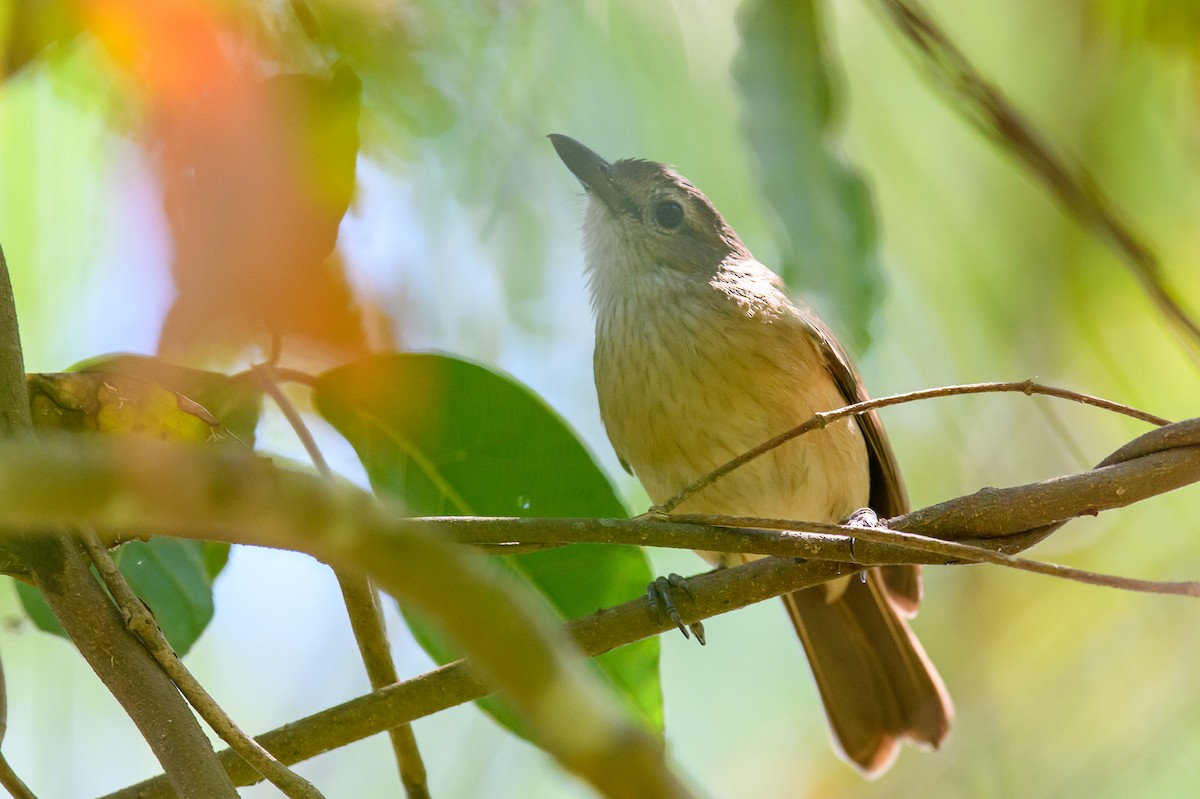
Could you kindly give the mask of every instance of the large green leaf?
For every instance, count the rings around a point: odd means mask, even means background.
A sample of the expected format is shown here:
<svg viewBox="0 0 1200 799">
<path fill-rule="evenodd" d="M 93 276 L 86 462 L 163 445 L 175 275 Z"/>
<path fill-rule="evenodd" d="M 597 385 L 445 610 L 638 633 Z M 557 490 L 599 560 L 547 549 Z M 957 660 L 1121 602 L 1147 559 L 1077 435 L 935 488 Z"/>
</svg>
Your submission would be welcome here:
<svg viewBox="0 0 1200 799">
<path fill-rule="evenodd" d="M 116 435 L 138 435 L 199 443 L 217 441 L 229 446 L 252 446 L 261 404 L 261 392 L 250 380 L 178 366 L 146 356 L 114 355 L 92 359 L 70 373 L 29 375 L 29 382 L 35 425 Z M 225 565 L 230 550 L 227 544 L 156 537 L 124 544 L 114 554 L 114 560 L 138 596 L 151 608 L 168 641 L 179 654 L 187 653 L 213 616 L 212 584 Z M 40 629 L 59 635 L 66 635 L 37 589 L 18 584 L 18 594 L 28 616 Z"/>
<path fill-rule="evenodd" d="M 606 476 L 563 420 L 526 387 L 478 365 L 441 354 L 405 354 L 374 357 L 322 374 L 313 394 L 317 410 L 354 445 L 377 493 L 400 499 L 413 515 L 483 515 L 565 517 L 622 517 L 628 514 Z M 561 618 L 573 618 L 627 600 L 643 592 L 652 575 L 644 552 L 632 546 L 575 545 L 539 552 L 508 556 L 498 559 L 535 586 Z M 658 641 L 652 638 L 608 653 L 594 660 L 640 715 L 656 728 L 662 726 L 662 700 L 658 672 Z M 419 619 L 409 619 L 416 637 L 437 661 L 445 663 L 457 655 Z M 498 702 L 484 702 L 484 707 L 503 724 L 520 733 L 514 719 Z"/>
<path fill-rule="evenodd" d="M 876 224 L 870 192 L 860 175 L 837 155 L 836 134 L 838 96 L 830 54 L 826 47 L 819 3 L 814 0 L 781 3 L 770 0 L 747 0 L 737 16 L 742 41 L 733 71 L 743 98 L 744 132 L 757 157 L 759 180 L 783 227 L 778 235 L 785 262 L 773 265 L 794 289 L 818 295 L 822 309 L 852 352 L 863 352 L 869 341 L 868 327 L 880 301 L 882 280 L 876 249 Z"/>
</svg>

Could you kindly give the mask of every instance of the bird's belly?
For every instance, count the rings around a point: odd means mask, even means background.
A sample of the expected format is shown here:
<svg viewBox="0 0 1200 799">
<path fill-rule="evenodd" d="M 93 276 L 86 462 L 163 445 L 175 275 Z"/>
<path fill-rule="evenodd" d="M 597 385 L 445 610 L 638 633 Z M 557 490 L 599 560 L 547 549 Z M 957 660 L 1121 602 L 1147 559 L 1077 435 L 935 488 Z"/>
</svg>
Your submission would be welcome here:
<svg viewBox="0 0 1200 799">
<path fill-rule="evenodd" d="M 627 369 L 605 370 L 613 379 L 597 380 L 605 426 L 618 452 L 632 468 L 654 503 L 661 503 L 698 478 L 745 451 L 807 420 L 816 412 L 840 407 L 847 403 L 823 368 L 780 370 L 778 359 L 743 358 L 747 368 L 739 369 L 727 360 L 723 368 L 659 360 L 660 368 L 637 373 Z M 839 522 L 869 502 L 869 474 L 866 448 L 855 420 L 844 419 L 795 439 L 734 470 L 679 506 L 676 512 L 766 517 L 827 522 Z"/>
</svg>

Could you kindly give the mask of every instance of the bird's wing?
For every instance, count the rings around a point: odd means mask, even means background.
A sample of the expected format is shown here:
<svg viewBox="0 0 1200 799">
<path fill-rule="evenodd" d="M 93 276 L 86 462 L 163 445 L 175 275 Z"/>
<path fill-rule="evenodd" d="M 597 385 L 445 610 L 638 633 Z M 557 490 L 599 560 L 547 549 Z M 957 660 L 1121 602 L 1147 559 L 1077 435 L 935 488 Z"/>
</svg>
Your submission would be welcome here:
<svg viewBox="0 0 1200 799">
<path fill-rule="evenodd" d="M 908 499 L 895 456 L 881 421 L 874 410 L 856 416 L 867 447 L 870 467 L 870 506 L 882 519 L 890 518 L 909 511 Z M 827 368 L 848 404 L 860 402 L 870 399 L 864 384 L 844 349 L 826 326 L 814 315 L 801 310 L 801 314 L 820 346 Z M 919 566 L 886 566 L 880 568 L 890 597 L 900 610 L 909 615 L 915 614 L 921 598 L 921 570 Z"/>
</svg>

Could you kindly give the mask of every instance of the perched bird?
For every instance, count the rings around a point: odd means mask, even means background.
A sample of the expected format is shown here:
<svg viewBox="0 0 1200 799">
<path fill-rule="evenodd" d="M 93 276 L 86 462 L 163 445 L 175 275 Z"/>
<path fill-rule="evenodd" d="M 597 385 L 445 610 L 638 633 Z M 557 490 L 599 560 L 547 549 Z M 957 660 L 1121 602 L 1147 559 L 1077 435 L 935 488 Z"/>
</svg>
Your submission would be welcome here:
<svg viewBox="0 0 1200 799">
<path fill-rule="evenodd" d="M 705 195 L 683 176 L 663 164 L 633 159 L 610 163 L 574 139 L 553 133 L 550 138 L 560 158 L 585 187 L 588 199 L 583 229 L 586 268 L 596 325 L 594 372 L 603 422 L 617 454 L 657 504 L 740 453 L 822 412 L 868 398 L 863 382 L 832 333 L 809 309 L 789 299 L 777 274 L 758 262 Z M 942 681 L 905 619 L 914 615 L 921 597 L 920 567 L 879 567 L 782 598 L 808 656 L 836 740 L 849 761 L 871 777 L 883 772 L 894 759 L 901 740 L 936 748 L 947 733 L 954 709 Z M 680 512 L 768 517 L 838 523 L 866 506 L 885 518 L 907 511 L 907 499 L 894 456 L 878 416 L 873 412 L 835 423 L 794 440 L 726 475 L 679 506 Z M 752 557 L 703 553 L 711 561 L 730 566 Z"/>
</svg>

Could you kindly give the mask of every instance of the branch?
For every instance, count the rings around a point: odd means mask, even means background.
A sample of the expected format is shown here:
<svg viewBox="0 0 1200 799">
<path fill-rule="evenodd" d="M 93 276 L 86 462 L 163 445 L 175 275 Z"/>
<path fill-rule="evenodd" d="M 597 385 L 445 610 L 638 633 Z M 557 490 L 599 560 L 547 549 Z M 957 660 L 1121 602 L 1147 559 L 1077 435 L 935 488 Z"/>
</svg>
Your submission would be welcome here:
<svg viewBox="0 0 1200 799">
<path fill-rule="evenodd" d="M 986 136 L 1010 151 L 1044 184 L 1063 207 L 1100 238 L 1123 260 L 1163 315 L 1175 326 L 1194 358 L 1200 357 L 1200 326 L 1184 310 L 1165 282 L 1157 255 L 1116 216 L 1108 201 L 1081 167 L 1064 164 L 1047 141 L 991 81 L 984 77 L 947 35 L 919 5 L 911 0 L 875 0 L 882 14 L 892 22 L 898 34 L 908 42 L 918 62 L 956 111 Z"/>
<path fill-rule="evenodd" d="M 353 633 L 372 688 L 376 690 L 397 682 L 399 678 L 392 655 L 377 592 L 364 575 L 334 568 L 334 574 L 340 588 Z M 273 356 L 270 364 L 252 368 L 251 373 L 257 383 L 272 399 L 288 421 L 318 472 L 324 479 L 333 479 L 333 473 L 299 412 L 279 386 Z M 430 799 L 426 769 L 411 725 L 401 724 L 388 731 L 407 799 Z M 280 340 L 275 337 L 275 347 L 280 347 Z"/>
<path fill-rule="evenodd" d="M 485 558 L 439 539 L 420 523 L 399 523 L 397 510 L 348 483 L 278 468 L 243 451 L 220 452 L 144 440 L 106 441 L 99 437 L 48 437 L 38 442 L 0 442 L 0 521 L 6 530 L 54 520 L 90 525 L 102 533 L 126 530 L 301 550 L 340 567 L 369 573 L 385 590 L 434 623 L 457 649 L 472 658 L 483 680 L 500 691 L 526 723 L 540 746 L 607 796 L 691 796 L 666 765 L 662 742 L 629 716 L 596 678 L 574 661 L 579 653 L 559 634 L 547 611 Z"/>
<path fill-rule="evenodd" d="M 15 799 L 36 799 L 34 794 L 15 772 L 7 761 L 2 752 L 0 752 L 0 785 Z M 2 744 L 7 728 L 7 692 L 2 665 L 0 665 L 0 744 Z"/>
<path fill-rule="evenodd" d="M 222 769 L 202 729 L 169 679 L 125 627 L 110 600 L 92 576 L 79 544 L 58 525 L 42 525 L 35 521 L 9 540 L 8 548 L 16 555 L 83 657 L 133 721 L 164 768 L 179 797 L 202 799 L 236 798 L 236 792 Z M 0 440 L 24 447 L 38 446 L 33 438 L 31 414 L 14 299 L 7 265 L 0 249 Z"/>
<path fill-rule="evenodd" d="M 1030 396 L 1037 394 L 1065 399 L 1115 412 L 1157 425 L 1166 425 L 1167 420 L 1127 406 L 1097 397 L 1026 380 L 1018 382 L 998 382 L 958 385 L 921 390 L 868 400 L 830 411 L 818 413 L 805 422 L 741 454 L 694 481 L 675 495 L 650 510 L 652 515 L 665 515 L 705 488 L 746 463 L 800 436 L 817 429 L 822 429 L 837 420 L 887 406 L 934 398 L 985 393 L 1020 393 Z"/>
<path fill-rule="evenodd" d="M 468 661 L 457 661 L 405 682 L 362 696 L 260 735 L 257 740 L 283 762 L 295 763 L 379 733 L 399 722 L 409 722 L 488 695 L 490 690 Z M 837 564 L 768 558 L 733 568 L 716 570 L 685 580 L 690 598 L 682 601 L 678 610 L 687 624 L 828 581 L 840 573 Z M 656 619 L 648 610 L 643 596 L 615 607 L 604 609 L 564 625 L 583 655 L 595 656 L 628 643 L 676 628 L 671 619 Z M 165 780 L 160 776 L 107 795 L 101 799 L 170 799 Z M 219 755 L 235 782 L 242 785 L 257 779 L 257 774 L 228 749 Z"/>
<path fill-rule="evenodd" d="M 260 774 L 291 799 L 323 799 L 322 794 L 310 783 L 281 764 L 238 727 L 184 665 L 169 644 L 149 609 L 135 593 L 119 570 L 106 548 L 92 531 L 86 529 L 80 536 L 83 546 L 120 609 L 127 627 L 142 643 L 195 709 L 217 734 Z"/>
<path fill-rule="evenodd" d="M 963 551 L 915 555 L 911 549 L 947 543 L 906 539 L 903 547 L 864 540 L 886 532 L 828 527 L 819 535 L 712 527 L 653 520 L 416 520 L 403 518 L 352 486 L 281 469 L 244 454 L 188 450 L 141 443 L 65 440 L 34 447 L 15 443 L 0 447 L 0 519 L 7 525 L 87 522 L 109 531 L 125 529 L 296 549 L 329 559 L 362 564 L 388 580 L 387 587 L 406 601 L 413 591 L 435 597 L 443 612 L 471 614 L 494 599 L 494 593 L 470 594 L 479 579 L 491 582 L 490 572 L 476 572 L 475 559 L 447 568 L 446 542 L 431 541 L 430 529 L 461 540 L 506 541 L 515 537 L 566 540 L 612 541 L 828 557 L 835 561 L 767 559 L 689 580 L 693 600 L 679 609 L 686 623 L 846 574 L 845 563 L 935 562 L 962 559 Z M 1117 451 L 1091 472 L 1008 489 L 991 489 L 902 516 L 892 523 L 909 531 L 941 530 L 948 537 L 1015 552 L 1041 539 L 1044 524 L 1057 524 L 1067 515 L 1115 507 L 1200 479 L 1200 420 L 1188 420 L 1145 434 Z M 481 678 L 482 666 L 453 665 L 258 737 L 281 761 L 290 763 L 449 706 L 477 698 L 501 677 Z M 595 654 L 667 629 L 672 623 L 652 618 L 642 597 L 574 622 L 568 626 L 584 654 Z M 523 654 L 524 639 L 488 618 L 482 641 L 491 669 L 503 669 L 490 647 Z M 415 564 L 415 584 L 406 587 L 405 564 Z M 1001 513 L 1013 526 L 1001 529 L 989 519 Z M 864 539 L 853 545 L 842 534 L 847 532 Z M 459 635 L 481 634 L 475 627 Z"/>
<path fill-rule="evenodd" d="M 38 799 L 35 795 L 13 770 L 5 758 L 0 753 L 0 784 L 10 795 L 14 799 Z M 164 776 L 164 784 L 167 784 Z"/>
<path fill-rule="evenodd" d="M 1103 586 L 1157 593 L 1200 595 L 1197 584 L 1190 582 L 1169 583 L 1108 576 L 1012 556 L 1040 541 L 1070 519 L 1122 507 L 1200 480 L 1200 419 L 1191 419 L 1153 430 L 1124 445 L 1091 471 L 1008 488 L 990 488 L 890 519 L 888 530 L 806 521 L 701 515 L 649 515 L 635 520 L 611 520 L 427 517 L 454 541 L 496 547 L 507 552 L 510 545 L 580 543 L 616 543 L 829 560 L 862 565 L 986 562 Z"/>
</svg>

